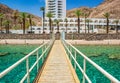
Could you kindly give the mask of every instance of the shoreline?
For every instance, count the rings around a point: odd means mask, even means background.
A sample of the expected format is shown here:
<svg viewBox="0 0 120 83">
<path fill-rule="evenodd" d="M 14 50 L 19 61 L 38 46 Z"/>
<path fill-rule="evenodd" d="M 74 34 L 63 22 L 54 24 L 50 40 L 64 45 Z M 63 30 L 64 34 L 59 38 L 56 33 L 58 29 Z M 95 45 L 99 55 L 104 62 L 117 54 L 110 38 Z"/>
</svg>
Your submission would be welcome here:
<svg viewBox="0 0 120 83">
<path fill-rule="evenodd" d="M 65 40 L 68 42 L 74 45 L 120 45 L 120 40 L 96 40 L 92 41 L 82 40 Z"/>
<path fill-rule="evenodd" d="M 68 42 L 74 45 L 120 45 L 120 40 L 115 40 L 111 39 L 113 40 L 96 40 L 92 41 L 82 40 L 65 40 Z M 12 45 L 17 44 L 15 45 L 20 44 L 41 44 L 45 42 L 48 42 L 50 40 L 38 39 L 4 39 L 0 40 L 0 45 L 8 44 L 12 44 L 10 45 L 14 44 Z"/>
<path fill-rule="evenodd" d="M 11 44 L 9 45 L 14 45 L 27 44 L 32 44 L 30 45 L 35 44 L 41 44 L 45 42 L 48 42 L 50 40 L 37 39 L 4 39 L 0 40 L 0 45 L 4 45 L 9 44 L 7 45 Z"/>
</svg>

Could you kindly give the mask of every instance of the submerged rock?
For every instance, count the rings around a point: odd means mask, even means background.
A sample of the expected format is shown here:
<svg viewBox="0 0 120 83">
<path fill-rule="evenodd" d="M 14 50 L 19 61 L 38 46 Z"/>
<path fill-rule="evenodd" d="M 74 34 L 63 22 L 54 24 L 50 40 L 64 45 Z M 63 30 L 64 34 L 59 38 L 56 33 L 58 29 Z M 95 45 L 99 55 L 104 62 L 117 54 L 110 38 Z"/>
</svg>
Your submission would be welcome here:
<svg viewBox="0 0 120 83">
<path fill-rule="evenodd" d="M 116 54 L 112 55 L 111 56 L 110 54 L 109 59 L 120 59 L 120 55 Z"/>
<path fill-rule="evenodd" d="M 10 54 L 7 52 L 4 53 L 0 53 L 0 57 L 3 56 Z"/>
</svg>

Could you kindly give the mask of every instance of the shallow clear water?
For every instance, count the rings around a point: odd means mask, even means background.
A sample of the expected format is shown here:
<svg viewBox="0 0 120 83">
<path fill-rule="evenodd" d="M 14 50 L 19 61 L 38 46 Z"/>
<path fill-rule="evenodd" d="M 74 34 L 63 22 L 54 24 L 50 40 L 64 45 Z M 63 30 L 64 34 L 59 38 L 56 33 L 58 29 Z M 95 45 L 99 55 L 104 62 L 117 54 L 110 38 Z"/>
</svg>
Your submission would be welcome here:
<svg viewBox="0 0 120 83">
<path fill-rule="evenodd" d="M 119 59 L 120 55 L 120 46 L 76 46 L 79 50 L 85 54 L 90 58 L 96 63 L 99 65 L 108 72 L 119 80 L 120 80 L 120 57 Z M 87 66 L 86 70 L 87 74 L 92 81 L 92 83 L 110 83 L 110 81 L 95 68 L 90 64 L 87 61 Z M 82 67 L 83 67 L 83 59 L 78 53 L 77 55 L 77 60 Z M 78 69 L 78 67 L 76 70 L 80 80 L 82 81 L 82 75 Z M 118 57 L 114 59 L 109 58 L 112 56 Z"/>
<path fill-rule="evenodd" d="M 13 64 L 17 61 L 19 60 L 27 54 L 33 50 L 40 45 L 0 45 L 0 54 L 4 54 L 4 56 L 0 56 L 0 72 L 1 72 L 5 69 L 12 65 Z M 26 63 L 25 61 L 23 62 L 17 67 L 5 76 L 4 77 L 0 79 L 0 83 L 19 83 L 19 82 L 25 74 L 26 72 Z M 37 72 L 35 71 L 37 71 L 36 67 L 35 67 L 30 74 L 30 78 L 31 82 L 32 83 L 32 81 L 33 81 L 35 77 Z M 29 58 L 29 62 L 30 68 L 35 61 L 36 61 L 36 58 L 35 54 L 33 55 Z M 41 62 L 42 64 L 41 60 L 39 65 L 41 66 Z M 39 53 L 40 55 L 41 50 Z"/>
<path fill-rule="evenodd" d="M 115 55 L 120 56 L 120 46 L 76 46 L 76 47 L 89 57 L 99 65 L 105 69 L 107 71 L 114 76 L 119 80 L 120 80 L 120 59 L 111 59 L 108 57 Z M 3 54 L 1 53 L 7 54 L 4 56 L 0 56 L 0 72 L 2 72 L 2 71 L 10 66 L 20 59 L 33 50 L 37 47 L 39 46 L 37 45 L 0 45 L 0 53 Z M 26 72 L 25 61 L 22 63 L 17 67 L 0 80 L 0 83 L 19 83 L 19 82 L 25 74 Z M 87 69 L 86 71 L 88 75 L 92 81 L 94 83 L 110 83 L 110 81 L 98 71 L 92 66 L 87 62 Z M 32 83 L 37 73 L 36 71 L 37 71 L 36 67 L 35 67 L 30 74 L 30 78 L 31 82 Z M 30 63 L 30 67 L 36 59 L 36 58 L 35 54 L 29 58 Z M 82 67 L 83 59 L 80 55 L 79 55 L 77 53 L 77 60 L 80 64 Z M 82 75 L 78 68 L 76 70 L 80 80 L 82 81 Z M 42 61 L 40 61 L 39 64 L 40 67 L 42 65 Z M 40 52 L 39 55 L 41 52 L 40 50 Z M 98 55 L 100 56 L 97 56 Z"/>
</svg>

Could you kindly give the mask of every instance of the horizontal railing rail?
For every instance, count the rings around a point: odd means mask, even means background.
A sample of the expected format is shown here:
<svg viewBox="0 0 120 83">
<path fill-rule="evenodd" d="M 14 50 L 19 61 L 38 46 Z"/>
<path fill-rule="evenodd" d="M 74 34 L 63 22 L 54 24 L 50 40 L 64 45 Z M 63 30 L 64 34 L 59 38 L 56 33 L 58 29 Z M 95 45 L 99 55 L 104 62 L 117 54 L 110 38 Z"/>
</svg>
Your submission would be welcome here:
<svg viewBox="0 0 120 83">
<path fill-rule="evenodd" d="M 15 63 L 11 66 L 6 69 L 2 72 L 0 74 L 0 78 L 4 77 L 6 75 L 14 69 L 20 64 L 24 61 L 26 60 L 26 70 L 27 72 L 21 80 L 20 83 L 23 83 L 27 78 L 27 83 L 30 83 L 30 73 L 36 65 L 37 67 L 37 73 L 39 69 L 39 62 L 41 58 L 43 60 L 44 57 L 43 57 L 46 53 L 46 52 L 50 50 L 54 41 L 54 39 L 53 39 L 51 40 L 50 41 L 45 43 L 41 45 L 37 48 L 21 59 Z M 36 60 L 32 66 L 30 68 L 29 65 L 29 57 L 33 55 L 34 54 L 36 53 Z M 42 49 L 42 53 L 39 57 L 39 50 Z"/>
<path fill-rule="evenodd" d="M 87 83 L 92 83 L 92 82 L 86 73 L 86 61 L 90 63 L 92 65 L 104 75 L 112 82 L 110 83 L 120 83 L 120 81 L 118 80 L 106 71 L 101 67 L 98 65 L 93 61 L 81 52 L 71 44 L 67 42 L 63 39 L 62 38 L 62 42 L 64 46 L 66 49 L 66 51 L 70 57 L 70 61 L 72 57 L 73 61 L 74 59 L 74 68 L 76 71 L 76 65 L 82 73 L 83 75 L 83 83 L 85 83 L 85 79 L 89 82 Z M 83 63 L 83 70 L 82 68 L 79 63 L 78 63 L 76 59 L 76 54 L 78 53 L 79 54 L 84 58 Z M 74 54 L 73 55 L 71 51 L 72 51 L 74 50 Z M 71 50 L 72 48 L 73 50 Z"/>
</svg>

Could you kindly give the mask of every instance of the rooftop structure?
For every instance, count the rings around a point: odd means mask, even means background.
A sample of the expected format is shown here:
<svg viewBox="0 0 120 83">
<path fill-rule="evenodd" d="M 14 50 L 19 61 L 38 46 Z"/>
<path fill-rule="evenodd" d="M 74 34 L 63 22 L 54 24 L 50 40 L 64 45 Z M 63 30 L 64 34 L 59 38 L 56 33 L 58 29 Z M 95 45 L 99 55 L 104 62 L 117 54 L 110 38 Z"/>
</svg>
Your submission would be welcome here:
<svg viewBox="0 0 120 83">
<path fill-rule="evenodd" d="M 66 0 L 46 0 L 46 8 L 45 6 L 46 10 L 46 13 L 51 12 L 53 14 L 53 18 L 62 18 L 66 17 Z"/>
</svg>

